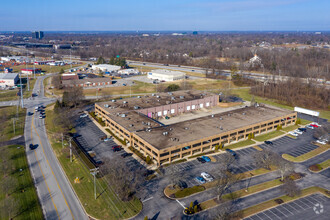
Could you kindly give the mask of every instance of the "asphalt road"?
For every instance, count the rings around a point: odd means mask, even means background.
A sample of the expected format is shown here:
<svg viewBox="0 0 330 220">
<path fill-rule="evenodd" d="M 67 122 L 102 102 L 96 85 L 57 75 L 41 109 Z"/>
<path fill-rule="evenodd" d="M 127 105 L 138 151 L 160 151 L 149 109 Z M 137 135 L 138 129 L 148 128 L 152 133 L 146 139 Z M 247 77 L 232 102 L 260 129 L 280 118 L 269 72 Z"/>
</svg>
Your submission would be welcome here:
<svg viewBox="0 0 330 220">
<path fill-rule="evenodd" d="M 44 122 L 44 119 L 39 119 L 39 113 L 34 111 L 34 107 L 42 104 L 46 105 L 43 92 L 43 85 L 42 85 L 44 77 L 38 77 L 34 91 L 36 93 L 40 91 L 39 96 L 30 102 L 27 103 L 27 112 L 34 112 L 34 116 L 26 116 L 25 129 L 24 133 L 26 145 L 26 149 L 27 157 L 30 168 L 35 184 L 41 205 L 46 219 L 88 219 L 80 203 L 60 166 L 58 161 L 54 154 L 48 139 Z M 30 150 L 29 145 L 31 143 L 37 146 L 35 150 Z M 47 102 L 51 102 L 48 99 Z"/>
</svg>

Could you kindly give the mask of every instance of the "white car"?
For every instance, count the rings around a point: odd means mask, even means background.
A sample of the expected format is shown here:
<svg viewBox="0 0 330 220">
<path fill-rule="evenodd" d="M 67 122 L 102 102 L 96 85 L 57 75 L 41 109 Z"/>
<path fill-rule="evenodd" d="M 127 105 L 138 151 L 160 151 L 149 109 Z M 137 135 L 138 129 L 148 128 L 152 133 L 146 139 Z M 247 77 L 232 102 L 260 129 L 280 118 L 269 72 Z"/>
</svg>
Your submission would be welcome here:
<svg viewBox="0 0 330 220">
<path fill-rule="evenodd" d="M 298 137 L 298 134 L 292 131 L 291 131 L 287 133 L 289 133 L 289 134 L 295 137 Z"/>
<path fill-rule="evenodd" d="M 112 139 L 113 138 L 106 138 L 105 137 L 104 142 L 106 142 Z"/>
<path fill-rule="evenodd" d="M 327 144 L 326 143 L 326 142 L 322 140 L 318 140 L 315 142 L 323 145 Z"/>
<path fill-rule="evenodd" d="M 298 134 L 303 134 L 303 132 L 297 129 L 293 131 Z"/>
<path fill-rule="evenodd" d="M 214 178 L 212 176 L 205 172 L 202 172 L 201 175 L 203 178 L 209 182 L 214 180 Z"/>
<path fill-rule="evenodd" d="M 84 114 L 80 115 L 80 118 L 84 118 L 87 117 L 87 114 Z"/>
</svg>

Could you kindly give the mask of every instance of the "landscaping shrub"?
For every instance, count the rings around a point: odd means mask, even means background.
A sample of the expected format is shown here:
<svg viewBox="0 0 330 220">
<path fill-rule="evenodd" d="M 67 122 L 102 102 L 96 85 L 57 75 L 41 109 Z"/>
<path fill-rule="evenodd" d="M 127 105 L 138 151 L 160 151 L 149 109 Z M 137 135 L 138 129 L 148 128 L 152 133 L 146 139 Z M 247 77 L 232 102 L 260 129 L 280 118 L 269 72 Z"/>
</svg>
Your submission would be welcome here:
<svg viewBox="0 0 330 220">
<path fill-rule="evenodd" d="M 106 128 L 105 130 L 111 134 L 111 136 L 112 136 L 118 140 L 119 142 L 125 146 L 126 146 L 126 139 L 124 140 L 121 139 L 114 134 L 110 129 Z"/>
<path fill-rule="evenodd" d="M 150 157 L 149 156 L 145 157 L 142 153 L 133 147 L 131 146 L 129 146 L 129 149 L 133 152 L 139 157 L 143 160 L 148 164 L 152 164 L 152 161 Z M 150 159 L 147 159 L 148 158 Z"/>
<path fill-rule="evenodd" d="M 301 124 L 301 120 L 298 118 L 295 123 L 296 125 Z"/>
<path fill-rule="evenodd" d="M 308 168 L 312 171 L 316 171 L 314 172 L 322 170 L 322 168 L 319 164 L 316 164 L 312 165 Z"/>
<path fill-rule="evenodd" d="M 192 186 L 194 187 L 186 188 L 184 189 L 179 191 L 174 194 L 176 198 L 180 198 L 185 197 L 192 194 L 206 190 L 204 186 Z"/>
</svg>

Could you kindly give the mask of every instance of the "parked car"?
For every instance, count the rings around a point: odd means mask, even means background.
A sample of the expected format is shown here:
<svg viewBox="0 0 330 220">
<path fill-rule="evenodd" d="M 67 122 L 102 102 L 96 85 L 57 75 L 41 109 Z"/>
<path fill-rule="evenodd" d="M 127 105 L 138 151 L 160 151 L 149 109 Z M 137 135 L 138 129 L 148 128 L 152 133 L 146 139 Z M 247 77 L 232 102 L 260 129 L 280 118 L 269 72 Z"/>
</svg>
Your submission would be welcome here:
<svg viewBox="0 0 330 220">
<path fill-rule="evenodd" d="M 309 125 L 315 128 L 318 128 L 319 126 L 315 124 L 311 124 Z"/>
<path fill-rule="evenodd" d="M 43 119 L 45 116 L 40 115 L 39 118 L 39 119 Z"/>
<path fill-rule="evenodd" d="M 197 160 L 202 163 L 205 163 L 206 162 L 203 158 L 199 157 L 197 157 Z"/>
<path fill-rule="evenodd" d="M 299 128 L 297 129 L 303 132 L 306 132 L 308 130 L 305 128 Z"/>
<path fill-rule="evenodd" d="M 87 117 L 87 114 L 84 114 L 80 115 L 80 118 L 84 118 Z"/>
<path fill-rule="evenodd" d="M 113 146 L 112 148 L 113 152 L 116 152 L 121 150 L 121 146 L 117 145 L 118 146 Z"/>
<path fill-rule="evenodd" d="M 294 130 L 294 132 L 298 134 L 303 134 L 303 132 L 298 129 Z"/>
<path fill-rule="evenodd" d="M 314 127 L 310 125 L 306 125 L 305 127 L 310 129 L 314 129 Z"/>
<path fill-rule="evenodd" d="M 212 160 L 207 156 L 202 156 L 201 158 L 205 160 L 205 162 L 210 162 Z"/>
<path fill-rule="evenodd" d="M 320 124 L 316 122 L 312 122 L 311 125 L 315 125 L 319 127 L 321 127 L 321 125 Z"/>
<path fill-rule="evenodd" d="M 106 138 L 105 137 L 104 142 L 106 142 L 112 139 L 113 138 Z"/>
<path fill-rule="evenodd" d="M 273 145 L 273 142 L 271 141 L 264 141 L 265 144 L 269 145 Z"/>
<path fill-rule="evenodd" d="M 132 156 L 132 153 L 128 153 L 126 152 L 122 154 L 121 153 L 121 157 L 125 158 L 129 156 Z"/>
<path fill-rule="evenodd" d="M 188 186 L 186 182 L 181 180 L 179 180 L 176 185 L 181 189 L 187 188 Z"/>
<path fill-rule="evenodd" d="M 28 116 L 32 116 L 33 114 L 33 112 L 28 112 Z"/>
<path fill-rule="evenodd" d="M 206 180 L 202 177 L 199 176 L 195 178 L 198 183 L 201 184 L 207 183 L 206 182 Z"/>
<path fill-rule="evenodd" d="M 144 175 L 145 177 L 150 175 L 154 173 L 156 171 L 152 170 L 148 170 L 148 168 L 144 173 Z"/>
<path fill-rule="evenodd" d="M 327 144 L 326 143 L 326 142 L 322 140 L 318 140 L 315 142 L 323 145 Z"/>
<path fill-rule="evenodd" d="M 291 132 L 287 132 L 291 135 L 296 137 L 300 136 L 298 134 L 292 131 L 289 131 Z"/>
<path fill-rule="evenodd" d="M 205 172 L 202 172 L 201 175 L 205 180 L 209 182 L 214 180 L 214 178 L 209 174 Z"/>
<path fill-rule="evenodd" d="M 230 149 L 227 149 L 225 150 L 233 156 L 236 157 L 237 153 L 236 155 L 236 152 Z"/>
</svg>

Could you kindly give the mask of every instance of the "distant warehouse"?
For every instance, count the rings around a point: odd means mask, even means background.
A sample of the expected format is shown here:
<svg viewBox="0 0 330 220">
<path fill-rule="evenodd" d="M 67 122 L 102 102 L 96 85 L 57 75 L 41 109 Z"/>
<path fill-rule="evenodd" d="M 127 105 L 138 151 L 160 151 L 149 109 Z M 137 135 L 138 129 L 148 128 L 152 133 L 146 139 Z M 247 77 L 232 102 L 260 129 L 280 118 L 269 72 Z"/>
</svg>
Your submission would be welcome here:
<svg viewBox="0 0 330 220">
<path fill-rule="evenodd" d="M 109 72 L 111 73 L 116 72 L 122 68 L 120 66 L 105 64 L 100 64 L 98 65 L 92 65 L 92 70 L 96 71 Z"/>
<path fill-rule="evenodd" d="M 19 79 L 18 74 L 16 73 L 2 73 L 4 74 L 0 74 L 0 87 L 4 88 L 7 87 L 11 87 L 16 85 Z"/>
<path fill-rule="evenodd" d="M 264 133 L 275 130 L 279 126 L 286 126 L 294 124 L 297 116 L 297 112 L 265 106 L 259 106 L 245 107 L 238 109 L 166 125 L 158 121 L 161 118 L 174 117 L 181 114 L 195 111 L 199 109 L 208 109 L 217 106 L 219 102 L 219 96 L 214 94 L 206 93 L 196 91 L 180 92 L 155 94 L 152 96 L 139 96 L 135 98 L 129 98 L 98 103 L 95 104 L 95 112 L 105 123 L 107 128 L 119 138 L 126 141 L 128 145 L 141 152 L 144 156 L 148 156 L 158 165 L 159 165 L 206 152 L 212 152 L 216 146 L 223 144 L 225 145 L 247 139 L 250 134 L 258 135 Z"/>
<path fill-rule="evenodd" d="M 185 78 L 185 73 L 183 72 L 178 71 L 174 71 L 162 69 L 155 69 L 157 70 L 152 70 L 152 71 L 148 73 L 147 77 L 154 80 L 165 81 L 170 81 L 181 80 Z"/>
</svg>

